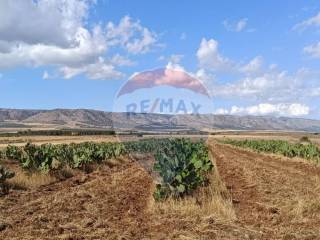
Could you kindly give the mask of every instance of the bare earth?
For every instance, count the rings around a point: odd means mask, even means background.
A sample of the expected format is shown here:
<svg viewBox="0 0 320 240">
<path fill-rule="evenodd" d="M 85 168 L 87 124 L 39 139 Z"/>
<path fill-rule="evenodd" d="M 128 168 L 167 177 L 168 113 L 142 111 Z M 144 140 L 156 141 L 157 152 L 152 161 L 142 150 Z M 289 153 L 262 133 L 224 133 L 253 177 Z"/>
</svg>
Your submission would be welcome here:
<svg viewBox="0 0 320 240">
<path fill-rule="evenodd" d="M 217 167 L 219 174 L 213 177 L 218 181 L 222 181 L 229 192 L 218 198 L 212 198 L 211 205 L 198 200 L 194 203 L 188 200 L 184 200 L 185 207 L 178 203 L 171 205 L 167 203 L 155 203 L 152 196 L 154 186 L 154 182 L 148 171 L 141 163 L 129 160 L 113 167 L 105 165 L 88 174 L 81 172 L 70 178 L 63 181 L 57 181 L 48 185 L 23 191 L 19 190 L 12 190 L 9 195 L 0 198 L 0 221 L 7 224 L 5 230 L 0 232 L 0 239 L 220 239 L 230 240 L 241 239 L 300 239 L 308 240 L 320 238 L 320 168 L 312 164 L 302 161 L 258 154 L 224 145 L 218 144 L 212 141 L 210 145 Z M 187 213 L 185 209 L 196 209 Z M 223 193 L 223 186 L 215 186 L 216 189 L 221 187 Z"/>
<path fill-rule="evenodd" d="M 254 231 L 262 233 L 261 239 L 320 239 L 320 169 L 312 164 L 300 161 L 278 157 L 262 155 L 244 150 L 236 149 L 234 147 L 217 144 L 213 146 L 213 150 L 219 172 L 222 179 L 226 184 L 234 200 L 234 205 L 237 217 L 242 225 L 248 227 Z"/>
</svg>

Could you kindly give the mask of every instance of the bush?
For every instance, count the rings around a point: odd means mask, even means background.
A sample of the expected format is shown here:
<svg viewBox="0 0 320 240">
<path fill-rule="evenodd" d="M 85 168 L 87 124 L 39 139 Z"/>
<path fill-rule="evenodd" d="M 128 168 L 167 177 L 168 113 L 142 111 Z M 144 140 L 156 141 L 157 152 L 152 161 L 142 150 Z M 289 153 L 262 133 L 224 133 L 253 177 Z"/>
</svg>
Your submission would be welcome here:
<svg viewBox="0 0 320 240">
<path fill-rule="evenodd" d="M 308 136 L 303 136 L 300 138 L 300 142 L 311 143 L 310 138 L 309 140 Z"/>
<path fill-rule="evenodd" d="M 20 160 L 22 157 L 23 152 L 22 149 L 16 146 L 8 145 L 10 146 L 7 146 L 4 152 L 5 153 L 5 157 L 10 160 Z"/>
<path fill-rule="evenodd" d="M 9 192 L 9 188 L 7 182 L 6 184 L 6 180 L 11 178 L 14 177 L 15 173 L 7 170 L 1 165 L 0 166 L 0 194 L 3 195 L 7 194 Z"/>
<path fill-rule="evenodd" d="M 6 154 L 5 150 L 0 150 L 0 160 L 5 159 L 6 158 Z"/>
<path fill-rule="evenodd" d="M 192 143 L 190 140 L 180 139 L 171 140 L 169 144 L 163 148 L 159 149 L 155 155 L 155 158 L 157 162 L 154 166 L 154 170 L 158 171 L 163 180 L 162 184 L 157 184 L 154 196 L 156 200 L 164 199 L 170 196 L 179 197 L 190 194 L 198 187 L 207 183 L 206 173 L 212 169 L 213 165 L 208 156 L 208 147 L 202 142 Z"/>
</svg>

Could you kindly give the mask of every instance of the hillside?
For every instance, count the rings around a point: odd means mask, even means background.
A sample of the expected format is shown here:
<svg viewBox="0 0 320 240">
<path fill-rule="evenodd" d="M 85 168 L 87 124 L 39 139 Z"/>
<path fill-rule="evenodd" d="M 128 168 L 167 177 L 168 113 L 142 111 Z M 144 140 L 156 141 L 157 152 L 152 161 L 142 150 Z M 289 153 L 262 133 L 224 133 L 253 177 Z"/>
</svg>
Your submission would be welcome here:
<svg viewBox="0 0 320 240">
<path fill-rule="evenodd" d="M 154 114 L 135 114 L 128 117 L 128 113 L 115 113 L 85 109 L 64 109 L 42 110 L 0 109 L 0 127 L 16 126 L 18 127 L 27 126 L 31 124 L 53 124 L 59 127 L 84 127 L 107 128 L 145 130 L 155 131 L 176 130 L 182 129 L 187 130 L 220 129 L 255 130 L 283 130 L 320 132 L 320 121 L 298 118 L 277 117 L 263 116 L 245 116 L 223 115 L 212 115 L 208 114 L 202 115 L 176 115 Z"/>
</svg>

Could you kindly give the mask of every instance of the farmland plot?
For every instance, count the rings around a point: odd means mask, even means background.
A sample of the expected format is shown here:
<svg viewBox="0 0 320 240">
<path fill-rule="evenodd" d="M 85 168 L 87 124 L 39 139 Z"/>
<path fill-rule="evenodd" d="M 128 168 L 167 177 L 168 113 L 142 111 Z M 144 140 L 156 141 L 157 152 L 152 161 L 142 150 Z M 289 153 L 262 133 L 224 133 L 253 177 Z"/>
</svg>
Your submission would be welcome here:
<svg viewBox="0 0 320 240">
<path fill-rule="evenodd" d="M 207 156 L 213 163 L 213 167 L 205 175 L 207 179 L 195 189 L 181 198 L 179 192 L 181 177 L 171 178 L 175 188 L 172 195 L 158 201 L 154 196 L 159 182 L 152 177 L 150 166 L 159 163 L 156 154 L 150 154 L 149 146 L 154 149 L 155 145 L 137 145 L 133 143 L 127 147 L 139 152 L 131 158 L 127 155 L 120 155 L 114 159 L 102 160 L 100 164 L 90 162 L 91 170 L 86 172 L 82 165 L 74 166 L 74 158 L 70 159 L 68 167 L 72 169 L 72 176 L 39 187 L 22 190 L 13 189 L 4 197 L 0 198 L 0 210 L 3 229 L 0 233 L 0 239 L 32 239 L 229 239 L 320 239 L 320 214 L 319 167 L 307 161 L 264 155 L 222 144 L 209 140 Z M 199 163 L 192 161 L 192 154 L 178 157 L 190 162 L 190 166 L 206 168 L 206 160 Z M 167 142 L 163 142 L 168 148 L 160 162 L 178 155 L 170 147 Z M 207 159 L 204 145 L 198 145 L 196 153 L 203 160 Z M 41 163 L 32 166 L 35 172 L 56 171 L 55 169 L 42 168 Z M 174 141 L 180 149 L 180 154 L 185 147 L 195 143 Z M 17 163 L 9 160 L 7 167 L 17 169 Z M 94 151 L 85 153 L 89 156 L 93 153 L 98 154 L 94 146 Z M 155 168 L 161 171 L 161 165 Z M 191 187 L 186 183 L 185 188 Z M 114 146 L 114 150 L 119 148 Z"/>
</svg>

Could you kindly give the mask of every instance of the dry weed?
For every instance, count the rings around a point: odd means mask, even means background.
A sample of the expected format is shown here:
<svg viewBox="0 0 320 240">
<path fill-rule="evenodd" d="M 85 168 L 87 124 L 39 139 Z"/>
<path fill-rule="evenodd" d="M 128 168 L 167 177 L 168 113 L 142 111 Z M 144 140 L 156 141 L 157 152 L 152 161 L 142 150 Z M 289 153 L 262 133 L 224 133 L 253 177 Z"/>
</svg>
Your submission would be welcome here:
<svg viewBox="0 0 320 240">
<path fill-rule="evenodd" d="M 15 170 L 15 177 L 9 180 L 8 181 L 8 182 L 13 189 L 34 189 L 41 186 L 47 185 L 56 181 L 56 178 L 48 174 L 39 172 L 29 173 L 24 172 L 26 171 L 20 170 Z"/>
</svg>

